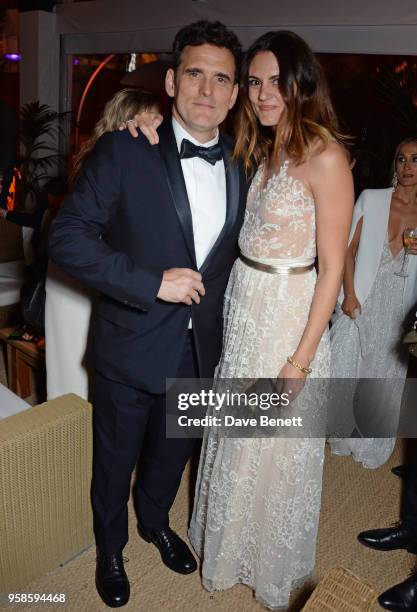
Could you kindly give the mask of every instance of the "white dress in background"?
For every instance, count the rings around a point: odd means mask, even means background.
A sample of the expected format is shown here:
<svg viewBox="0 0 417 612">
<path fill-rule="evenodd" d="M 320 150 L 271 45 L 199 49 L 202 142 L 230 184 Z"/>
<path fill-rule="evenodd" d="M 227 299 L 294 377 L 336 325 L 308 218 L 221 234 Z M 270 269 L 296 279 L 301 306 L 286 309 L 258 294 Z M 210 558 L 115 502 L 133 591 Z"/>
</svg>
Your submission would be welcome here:
<svg viewBox="0 0 417 612">
<path fill-rule="evenodd" d="M 254 589 L 257 600 L 271 609 L 287 608 L 291 591 L 310 575 L 314 567 L 316 539 L 320 509 L 324 439 L 270 438 L 237 439 L 221 437 L 216 429 L 211 429 L 204 437 L 197 482 L 194 507 L 189 534 L 193 547 L 202 559 L 202 577 L 204 586 L 209 590 L 226 589 L 241 582 Z M 224 312 L 225 324 L 223 352 L 215 378 L 275 378 L 289 356 L 295 351 L 306 324 L 316 282 L 316 270 L 297 275 L 272 274 L 254 269 L 237 260 L 233 268 L 226 293 Z M 273 175 L 262 188 L 262 166 L 258 171 L 251 185 L 245 218 L 239 241 L 242 254 L 265 264 L 278 265 L 306 266 L 314 261 L 316 254 L 315 231 L 315 203 L 304 181 L 305 167 L 290 168 L 286 160 L 277 175 Z M 329 377 L 329 340 L 327 331 L 320 342 L 312 368 L 314 377 Z"/>
<path fill-rule="evenodd" d="M 408 365 L 408 350 L 402 343 L 404 316 L 402 305 L 402 298 L 405 279 L 394 274 L 401 268 L 403 251 L 394 259 L 386 239 L 378 272 L 371 292 L 362 307 L 362 314 L 354 320 L 344 314 L 339 305 L 336 313 L 331 331 L 331 378 L 368 378 L 384 380 L 370 381 L 353 390 L 352 407 L 352 430 L 363 431 L 364 426 L 371 431 L 373 422 L 380 428 L 382 423 L 386 423 L 388 429 L 396 429 L 400 413 L 402 393 Z M 376 468 L 384 464 L 391 456 L 395 443 L 395 437 L 373 438 L 354 437 L 337 440 L 330 440 L 333 454 L 351 455 L 366 468 Z M 346 407 L 348 402 L 345 394 L 339 405 Z"/>
<path fill-rule="evenodd" d="M 89 393 L 88 372 L 85 363 L 85 356 L 90 325 L 93 292 L 74 279 L 67 275 L 50 261 L 49 263 L 46 284 L 45 329 L 46 368 L 47 378 L 47 396 L 48 400 L 67 393 L 74 393 L 86 399 Z"/>
<path fill-rule="evenodd" d="M 331 330 L 331 379 L 360 379 L 344 383 L 340 380 L 334 388 L 333 407 L 336 421 L 343 424 L 345 435 L 354 432 L 362 437 L 330 438 L 332 453 L 339 455 L 350 455 L 366 468 L 375 469 L 384 464 L 392 453 L 401 410 L 402 395 L 408 367 L 408 353 L 402 342 L 407 318 L 414 309 L 417 298 L 417 257 L 410 255 L 407 270 L 408 274 L 406 278 L 395 275 L 401 268 L 403 251 L 394 258 L 388 243 L 388 222 L 393 189 L 363 191 L 355 206 L 350 239 L 352 239 L 358 220 L 363 220 L 360 240 L 356 256 L 354 279 L 355 292 L 361 305 L 362 313 L 354 320 L 343 313 L 340 306 L 344 299 L 342 290 Z M 384 432 L 394 432 L 391 437 Z"/>
</svg>

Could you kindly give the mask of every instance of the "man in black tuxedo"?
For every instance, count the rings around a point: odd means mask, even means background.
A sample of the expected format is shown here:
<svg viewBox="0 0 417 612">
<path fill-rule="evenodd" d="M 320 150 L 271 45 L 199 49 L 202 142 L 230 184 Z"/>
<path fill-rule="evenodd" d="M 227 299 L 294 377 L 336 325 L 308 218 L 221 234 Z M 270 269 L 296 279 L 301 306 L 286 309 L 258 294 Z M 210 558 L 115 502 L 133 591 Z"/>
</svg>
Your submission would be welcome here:
<svg viewBox="0 0 417 612">
<path fill-rule="evenodd" d="M 127 506 L 132 471 L 140 455 L 140 474 L 133 492 L 141 537 L 157 545 L 164 563 L 174 571 L 185 574 L 196 570 L 196 562 L 184 541 L 170 529 L 168 515 L 179 486 L 183 470 L 195 441 L 165 438 L 165 383 L 167 378 L 212 377 L 221 352 L 223 298 L 230 271 L 237 254 L 237 238 L 243 219 L 247 187 L 241 166 L 231 158 L 231 143 L 217 131 L 236 99 L 240 45 L 235 35 L 219 23 L 199 22 L 179 30 L 174 42 L 174 68 L 167 71 L 166 90 L 173 99 L 172 121 L 166 120 L 159 130 L 159 144 L 152 147 L 145 138 L 133 139 L 127 131 L 103 135 L 74 191 L 65 202 L 52 227 L 49 246 L 52 259 L 68 273 L 101 292 L 95 316 L 92 338 L 91 359 L 96 372 L 94 395 L 94 454 L 92 498 L 97 549 L 96 587 L 105 604 L 117 608 L 129 600 L 129 587 L 121 553 L 128 540 Z"/>
</svg>

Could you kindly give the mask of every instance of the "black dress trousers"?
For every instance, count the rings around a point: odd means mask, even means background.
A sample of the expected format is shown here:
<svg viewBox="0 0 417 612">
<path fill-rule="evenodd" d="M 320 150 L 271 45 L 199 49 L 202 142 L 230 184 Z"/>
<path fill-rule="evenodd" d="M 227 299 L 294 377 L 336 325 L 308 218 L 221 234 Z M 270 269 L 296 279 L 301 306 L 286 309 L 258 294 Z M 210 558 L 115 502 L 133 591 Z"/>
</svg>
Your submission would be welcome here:
<svg viewBox="0 0 417 612">
<path fill-rule="evenodd" d="M 95 380 L 93 422 L 94 437 L 93 476 L 91 488 L 96 544 L 105 555 L 121 551 L 128 541 L 128 517 L 127 506 L 133 469 L 139 460 L 138 476 L 133 492 L 139 523 L 144 530 L 161 528 L 169 525 L 169 512 L 179 487 L 184 468 L 192 452 L 196 439 L 184 439 L 166 438 L 166 426 L 165 395 L 152 394 L 108 379 L 96 372 Z M 198 368 L 192 332 L 188 330 L 177 378 L 198 378 Z"/>
<path fill-rule="evenodd" d="M 409 476 L 406 482 L 406 488 L 402 516 L 403 522 L 410 531 L 413 541 L 417 546 L 417 448 L 415 448 L 412 460 L 410 466 Z"/>
</svg>

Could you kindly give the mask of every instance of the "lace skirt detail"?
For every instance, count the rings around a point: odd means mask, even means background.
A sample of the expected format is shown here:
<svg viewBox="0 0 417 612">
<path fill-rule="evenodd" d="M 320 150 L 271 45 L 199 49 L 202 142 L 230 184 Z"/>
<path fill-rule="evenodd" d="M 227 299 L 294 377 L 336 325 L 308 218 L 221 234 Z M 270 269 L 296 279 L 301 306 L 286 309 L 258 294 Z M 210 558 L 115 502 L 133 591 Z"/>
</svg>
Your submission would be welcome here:
<svg viewBox="0 0 417 612">
<path fill-rule="evenodd" d="M 220 437 L 214 428 L 205 435 L 200 461 L 194 508 L 189 535 L 196 553 L 203 558 L 202 573 L 204 586 L 209 590 L 226 589 L 240 582 L 252 587 L 258 600 L 270 609 L 287 608 L 292 590 L 310 576 L 313 570 L 320 507 L 324 439 L 268 438 L 241 439 Z M 297 276 L 272 275 L 249 268 L 237 260 L 232 272 L 225 300 L 225 322 L 224 351 L 216 374 L 217 378 L 275 378 L 288 356 L 294 352 L 306 324 L 316 280 L 315 271 Z M 312 366 L 314 377 L 327 377 L 329 373 L 329 340 L 327 332 L 322 339 Z"/>
</svg>

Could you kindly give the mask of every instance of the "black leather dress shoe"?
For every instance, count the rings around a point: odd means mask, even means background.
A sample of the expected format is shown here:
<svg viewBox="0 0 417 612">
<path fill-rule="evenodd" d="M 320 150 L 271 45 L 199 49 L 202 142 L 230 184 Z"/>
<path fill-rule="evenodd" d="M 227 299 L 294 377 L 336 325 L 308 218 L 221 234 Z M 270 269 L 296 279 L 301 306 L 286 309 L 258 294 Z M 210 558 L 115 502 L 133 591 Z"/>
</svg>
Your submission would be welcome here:
<svg viewBox="0 0 417 612">
<path fill-rule="evenodd" d="M 417 574 L 413 573 L 410 577 L 403 582 L 398 584 L 381 594 L 378 598 L 379 604 L 385 609 L 396 612 L 407 611 L 417 612 Z"/>
<path fill-rule="evenodd" d="M 407 464 L 402 464 L 404 465 L 399 465 L 392 468 L 391 471 L 396 476 L 405 480 L 407 480 L 407 479 L 409 475 L 409 465 Z"/>
<path fill-rule="evenodd" d="M 139 534 L 146 542 L 151 542 L 159 549 L 163 563 L 170 569 L 175 572 L 182 574 L 188 574 L 194 572 L 197 568 L 197 564 L 195 559 L 186 543 L 169 527 L 165 527 L 158 530 L 146 531 L 138 527 Z"/>
<path fill-rule="evenodd" d="M 130 585 L 124 567 L 122 553 L 108 555 L 104 555 L 98 549 L 97 553 L 96 570 L 96 588 L 101 598 L 108 607 L 120 607 L 124 605 L 128 602 L 130 594 Z"/>
<path fill-rule="evenodd" d="M 358 539 L 361 544 L 374 549 L 382 551 L 388 551 L 400 549 L 404 549 L 412 553 L 417 553 L 417 544 L 410 536 L 409 530 L 403 524 L 399 524 L 390 528 L 376 529 L 362 532 L 358 535 Z"/>
</svg>

